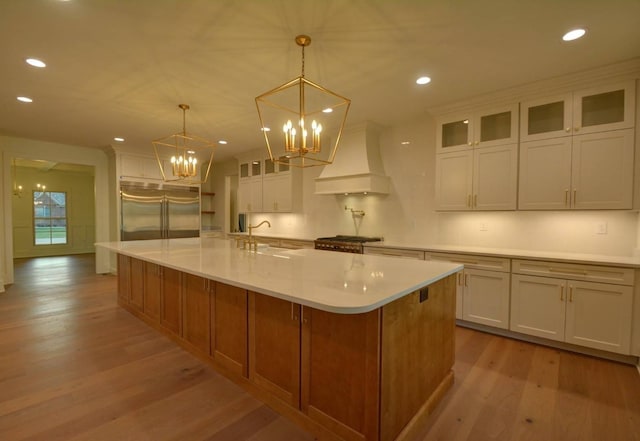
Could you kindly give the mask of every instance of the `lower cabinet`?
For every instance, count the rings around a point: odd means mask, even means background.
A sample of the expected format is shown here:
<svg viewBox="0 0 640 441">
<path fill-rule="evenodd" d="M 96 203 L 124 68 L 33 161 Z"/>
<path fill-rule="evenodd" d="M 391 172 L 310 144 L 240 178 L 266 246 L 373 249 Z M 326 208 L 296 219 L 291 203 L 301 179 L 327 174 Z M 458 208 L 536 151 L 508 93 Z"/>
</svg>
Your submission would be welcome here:
<svg viewBox="0 0 640 441">
<path fill-rule="evenodd" d="M 144 306 L 144 261 L 135 258 L 131 258 L 131 286 L 129 300 L 129 305 L 142 313 Z"/>
<path fill-rule="evenodd" d="M 148 262 L 144 262 L 143 313 L 149 318 L 154 321 L 159 321 L 161 304 L 161 291 L 162 287 L 161 278 L 161 268 L 159 265 Z"/>
<path fill-rule="evenodd" d="M 351 315 L 336 314 L 310 308 L 303 307 L 302 316 L 302 378 L 301 403 L 303 411 L 311 418 L 346 440 L 377 439 L 379 420 L 380 355 L 381 313 L 379 309 L 368 313 Z"/>
<path fill-rule="evenodd" d="M 511 330 L 531 335 L 617 353 L 630 354 L 632 316 L 632 302 L 633 290 L 631 286 L 627 286 L 547 277 L 520 275 L 515 274 L 512 283 Z"/>
<path fill-rule="evenodd" d="M 247 290 L 218 282 L 212 282 L 213 288 L 210 303 L 210 327 L 211 356 L 215 361 L 226 369 L 244 377 L 248 376 L 248 358 L 247 334 L 248 330 L 247 315 Z"/>
<path fill-rule="evenodd" d="M 159 325 L 174 334 L 180 336 L 182 332 L 182 291 L 181 286 L 182 276 L 182 272 L 166 267 L 162 267 L 161 272 L 162 287 L 161 291 L 160 320 Z"/>
<path fill-rule="evenodd" d="M 191 344 L 200 351 L 206 354 L 210 354 L 210 300 L 213 282 L 208 279 L 186 273 L 183 273 L 184 293 L 182 297 L 183 313 L 182 338 Z"/>
<path fill-rule="evenodd" d="M 295 408 L 300 408 L 300 343 L 301 339 L 300 322 L 301 305 L 280 299 L 249 291 L 249 379 L 255 384 Z"/>
<path fill-rule="evenodd" d="M 118 302 L 122 304 L 128 304 L 129 299 L 131 290 L 131 259 L 129 256 L 118 254 L 117 262 L 118 282 Z"/>
<path fill-rule="evenodd" d="M 465 264 L 465 270 L 457 275 L 456 298 L 456 319 L 504 329 L 509 329 L 510 275 L 510 259 L 485 256 L 441 253 L 426 253 L 424 257 L 428 260 L 439 260 Z"/>
<path fill-rule="evenodd" d="M 462 306 L 462 319 L 468 321 L 504 329 L 509 329 L 509 288 L 510 274 L 491 271 L 472 269 L 465 269 L 463 274 L 464 282 Z"/>
</svg>

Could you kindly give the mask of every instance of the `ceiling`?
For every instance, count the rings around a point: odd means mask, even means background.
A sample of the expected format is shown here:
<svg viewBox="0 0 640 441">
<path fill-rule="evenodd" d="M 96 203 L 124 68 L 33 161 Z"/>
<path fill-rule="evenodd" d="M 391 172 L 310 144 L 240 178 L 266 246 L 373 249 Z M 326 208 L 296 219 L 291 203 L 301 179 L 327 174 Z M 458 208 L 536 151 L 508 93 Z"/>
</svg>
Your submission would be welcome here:
<svg viewBox="0 0 640 441">
<path fill-rule="evenodd" d="M 294 44 L 295 35 L 305 33 L 312 37 L 312 44 L 306 51 L 306 77 L 352 100 L 348 124 L 369 120 L 384 126 L 419 116 L 433 107 L 498 90 L 640 56 L 640 0 L 386 0 L 6 0 L 0 2 L 0 91 L 0 134 L 96 148 L 117 144 L 112 138 L 124 137 L 123 149 L 151 153 L 150 141 L 182 130 L 182 115 L 177 105 L 184 102 L 192 106 L 187 116 L 187 131 L 212 140 L 225 139 L 229 144 L 217 148 L 217 160 L 227 159 L 242 151 L 263 147 L 254 97 L 300 74 L 300 48 Z M 587 36 L 571 43 L 560 40 L 563 33 L 575 27 L 587 27 Z M 43 70 L 26 65 L 25 58 L 38 57 L 48 64 Z M 414 84 L 419 75 L 429 75 L 433 81 L 424 87 Z M 15 100 L 20 94 L 34 99 L 29 105 Z"/>
</svg>

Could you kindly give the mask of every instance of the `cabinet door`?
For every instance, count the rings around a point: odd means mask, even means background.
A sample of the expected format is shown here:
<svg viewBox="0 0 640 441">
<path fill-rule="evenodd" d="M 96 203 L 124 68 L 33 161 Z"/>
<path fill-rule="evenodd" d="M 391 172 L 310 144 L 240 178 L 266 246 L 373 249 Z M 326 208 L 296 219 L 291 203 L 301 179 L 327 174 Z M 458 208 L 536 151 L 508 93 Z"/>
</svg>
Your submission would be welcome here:
<svg viewBox="0 0 640 441">
<path fill-rule="evenodd" d="M 474 147 L 490 147 L 508 144 L 513 144 L 518 142 L 518 104 L 514 104 L 507 106 L 487 109 L 477 112 L 474 118 L 472 127 L 473 131 L 473 143 Z"/>
<path fill-rule="evenodd" d="M 520 141 L 531 141 L 561 137 L 569 137 L 572 133 L 572 93 L 551 97 L 547 97 L 521 103 L 520 108 Z"/>
<path fill-rule="evenodd" d="M 574 134 L 591 133 L 630 128 L 634 127 L 635 109 L 635 83 L 633 80 L 616 85 L 602 86 L 584 90 L 574 93 L 574 110 L 573 114 Z"/>
<path fill-rule="evenodd" d="M 127 304 L 129 301 L 131 289 L 131 259 L 129 256 L 118 254 L 117 262 L 118 280 L 118 302 Z"/>
<path fill-rule="evenodd" d="M 513 274 L 512 278 L 511 303 L 510 330 L 522 333 L 559 341 L 565 341 L 565 320 L 566 298 L 568 294 L 566 281 L 562 279 L 531 276 Z"/>
<path fill-rule="evenodd" d="M 280 174 L 264 178 L 263 183 L 263 210 L 266 212 L 288 212 L 292 211 L 292 178 L 290 173 L 286 173 L 281 175 Z"/>
<path fill-rule="evenodd" d="M 300 305 L 273 297 L 249 291 L 249 379 L 256 385 L 278 397 L 295 408 L 300 408 Z"/>
<path fill-rule="evenodd" d="M 463 299 L 463 319 L 467 321 L 479 323 L 490 326 L 506 329 L 509 327 L 509 316 L 510 274 L 489 271 L 470 269 L 465 269 L 465 287 Z"/>
<path fill-rule="evenodd" d="M 569 281 L 566 318 L 566 342 L 622 354 L 630 354 L 630 349 L 633 287 L 577 281 Z"/>
<path fill-rule="evenodd" d="M 160 325 L 180 337 L 182 329 L 182 300 L 181 277 L 181 272 L 171 268 L 163 267 L 161 271 L 162 281 L 161 298 Z"/>
<path fill-rule="evenodd" d="M 438 153 L 445 153 L 471 149 L 473 145 L 472 136 L 474 123 L 471 112 L 454 115 L 449 115 L 438 119 L 437 126 L 437 144 L 436 148 Z"/>
<path fill-rule="evenodd" d="M 517 190 L 518 153 L 517 144 L 512 144 L 495 147 L 476 149 L 474 153 L 473 182 L 473 196 L 472 205 L 475 210 L 515 210 L 516 206 Z"/>
<path fill-rule="evenodd" d="M 183 273 L 184 284 L 183 307 L 183 326 L 182 335 L 184 339 L 190 343 L 196 348 L 206 354 L 210 353 L 210 280 L 187 273 Z"/>
<path fill-rule="evenodd" d="M 149 262 L 144 262 L 144 290 L 143 309 L 146 316 L 157 322 L 160 317 L 161 289 L 160 266 Z"/>
<path fill-rule="evenodd" d="M 519 197 L 518 206 L 520 210 L 529 210 L 552 209 L 556 210 L 569 209 L 571 205 L 571 137 L 565 137 L 520 143 Z"/>
<path fill-rule="evenodd" d="M 144 304 L 144 262 L 139 259 L 131 258 L 131 287 L 130 291 L 129 304 L 137 310 L 142 312 Z"/>
<path fill-rule="evenodd" d="M 302 394 L 301 398 L 302 410 L 312 419 L 327 427 L 346 440 L 378 440 L 379 429 L 380 385 L 380 328 L 381 316 L 380 309 L 361 314 L 335 314 L 303 306 L 302 341 Z"/>
<path fill-rule="evenodd" d="M 582 135 L 573 137 L 573 145 L 572 176 L 574 208 L 583 209 L 632 209 L 634 141 L 633 129 L 614 131 Z"/>
<path fill-rule="evenodd" d="M 216 361 L 227 369 L 247 378 L 247 290 L 222 283 L 215 283 L 213 288 L 215 292 L 211 297 L 211 355 Z"/>
<path fill-rule="evenodd" d="M 250 210 L 248 211 L 257 212 L 263 212 L 263 185 L 261 176 L 256 176 L 258 177 L 253 177 L 249 180 L 251 189 Z"/>
<path fill-rule="evenodd" d="M 436 208 L 439 210 L 471 210 L 473 183 L 473 151 L 469 150 L 436 155 Z"/>
</svg>

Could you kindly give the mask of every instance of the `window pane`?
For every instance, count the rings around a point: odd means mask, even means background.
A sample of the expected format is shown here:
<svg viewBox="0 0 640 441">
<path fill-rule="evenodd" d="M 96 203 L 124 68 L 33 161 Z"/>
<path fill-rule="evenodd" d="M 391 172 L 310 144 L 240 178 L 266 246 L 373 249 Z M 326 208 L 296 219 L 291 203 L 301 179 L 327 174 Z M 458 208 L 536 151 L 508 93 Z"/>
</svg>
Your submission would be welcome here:
<svg viewBox="0 0 640 441">
<path fill-rule="evenodd" d="M 33 197 L 34 209 L 33 213 L 34 217 L 34 241 L 36 245 L 67 244 L 66 194 L 65 192 L 39 192 L 33 191 Z"/>
</svg>

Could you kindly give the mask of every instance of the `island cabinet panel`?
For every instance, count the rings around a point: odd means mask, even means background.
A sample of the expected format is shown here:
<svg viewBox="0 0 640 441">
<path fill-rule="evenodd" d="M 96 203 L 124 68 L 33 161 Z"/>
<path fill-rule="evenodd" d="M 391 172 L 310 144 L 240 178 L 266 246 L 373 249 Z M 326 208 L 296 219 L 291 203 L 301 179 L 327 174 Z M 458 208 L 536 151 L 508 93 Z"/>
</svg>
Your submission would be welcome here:
<svg viewBox="0 0 640 441">
<path fill-rule="evenodd" d="M 300 408 L 300 305 L 287 301 L 249 291 L 249 378 L 253 383 L 272 394 L 293 407 Z"/>
<path fill-rule="evenodd" d="M 128 304 L 130 295 L 131 287 L 131 259 L 129 256 L 118 254 L 117 264 L 118 280 L 118 303 Z"/>
<path fill-rule="evenodd" d="M 394 440 L 416 415 L 420 414 L 424 406 L 431 407 L 423 413 L 428 414 L 436 403 L 429 398 L 436 396 L 442 382 L 450 373 L 454 362 L 455 350 L 455 320 L 454 316 L 456 279 L 454 274 L 427 287 L 394 301 L 382 308 L 382 331 L 380 440 Z M 440 354 L 435 358 L 432 354 Z"/>
<path fill-rule="evenodd" d="M 198 350 L 208 355 L 210 354 L 210 308 L 211 286 L 213 283 L 208 279 L 183 272 L 183 279 L 184 293 L 182 297 L 183 315 L 182 338 L 191 344 Z"/>
<path fill-rule="evenodd" d="M 160 325 L 174 334 L 180 337 L 182 328 L 182 291 L 181 286 L 182 272 L 163 266 L 162 271 L 161 305 L 160 316 Z"/>
<path fill-rule="evenodd" d="M 131 284 L 129 301 L 129 305 L 133 307 L 136 310 L 142 312 L 144 307 L 144 263 L 142 260 L 131 258 Z"/>
<path fill-rule="evenodd" d="M 211 311 L 210 315 L 211 343 L 211 355 L 217 363 L 229 370 L 245 377 L 249 376 L 247 358 L 248 354 L 247 335 L 247 290 L 219 282 L 214 284 L 215 293 L 212 290 L 210 301 Z"/>
<path fill-rule="evenodd" d="M 303 306 L 302 314 L 301 399 L 302 410 L 311 418 L 346 440 L 379 440 L 379 414 L 380 342 L 381 310 L 377 309 L 368 313 L 358 314 L 336 314 Z"/>
<path fill-rule="evenodd" d="M 161 292 L 161 268 L 159 265 L 148 262 L 144 262 L 144 278 L 143 301 L 143 310 L 144 314 L 155 322 L 158 322 L 160 318 Z"/>
</svg>

